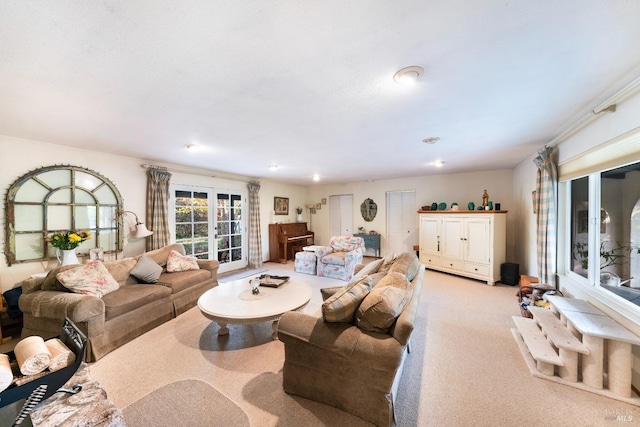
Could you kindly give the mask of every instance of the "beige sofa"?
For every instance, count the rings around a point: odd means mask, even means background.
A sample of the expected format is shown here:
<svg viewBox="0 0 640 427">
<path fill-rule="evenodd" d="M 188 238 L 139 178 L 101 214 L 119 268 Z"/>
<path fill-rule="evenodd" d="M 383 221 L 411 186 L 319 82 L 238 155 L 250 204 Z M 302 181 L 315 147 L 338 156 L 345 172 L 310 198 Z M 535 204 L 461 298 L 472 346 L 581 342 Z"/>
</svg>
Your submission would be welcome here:
<svg viewBox="0 0 640 427">
<path fill-rule="evenodd" d="M 217 260 L 197 260 L 200 269 L 168 273 L 166 267 L 168 255 L 173 249 L 184 255 L 184 247 L 180 244 L 174 244 L 145 254 L 163 268 L 158 281 L 153 284 L 146 284 L 130 274 L 142 256 L 103 263 L 107 270 L 120 286 L 117 290 L 100 297 L 70 292 L 56 279 L 56 275 L 70 266 L 54 268 L 45 278 L 28 279 L 22 282 L 22 294 L 19 300 L 19 306 L 25 316 L 22 337 L 37 335 L 45 338 L 59 335 L 65 317 L 69 317 L 88 338 L 87 352 L 84 360 L 88 362 L 96 361 L 111 351 L 195 306 L 199 297 L 207 290 L 217 285 L 217 271 L 219 264 Z"/>
<path fill-rule="evenodd" d="M 285 360 L 283 374 L 283 385 L 286 392 L 331 405 L 367 420 L 379 426 L 388 426 L 394 423 L 394 406 L 404 361 L 409 349 L 409 342 L 414 326 L 424 273 L 424 265 L 420 265 L 414 253 L 407 252 L 402 254 L 390 265 L 388 259 L 378 260 L 363 267 L 345 287 L 323 290 L 323 298 L 335 292 L 341 292 L 354 283 L 369 281 L 370 291 L 365 291 L 364 299 L 354 296 L 354 300 L 361 299 L 353 322 L 324 321 L 331 318 L 323 307 L 322 317 L 296 312 L 285 313 L 278 323 L 278 337 L 285 345 Z M 408 292 L 405 303 L 396 317 L 391 318 L 392 323 L 387 332 L 374 332 L 363 329 L 365 322 L 358 320 L 358 314 L 366 304 L 366 299 L 374 294 L 377 286 L 387 287 L 391 278 L 399 278 L 398 274 L 404 277 Z"/>
</svg>

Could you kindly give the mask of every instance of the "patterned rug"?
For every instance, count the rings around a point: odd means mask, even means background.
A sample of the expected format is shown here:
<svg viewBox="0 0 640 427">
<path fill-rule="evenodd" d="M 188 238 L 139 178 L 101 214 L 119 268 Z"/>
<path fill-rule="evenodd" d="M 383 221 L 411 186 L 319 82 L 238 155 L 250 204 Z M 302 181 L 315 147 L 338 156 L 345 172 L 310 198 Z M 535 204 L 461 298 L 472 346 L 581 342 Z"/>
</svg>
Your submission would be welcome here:
<svg viewBox="0 0 640 427">
<path fill-rule="evenodd" d="M 250 426 L 249 418 L 242 409 L 213 387 L 204 381 L 189 379 L 174 382 L 157 389 L 128 406 L 123 410 L 126 423 L 128 427 L 169 426 L 218 426 L 241 427 Z"/>
</svg>

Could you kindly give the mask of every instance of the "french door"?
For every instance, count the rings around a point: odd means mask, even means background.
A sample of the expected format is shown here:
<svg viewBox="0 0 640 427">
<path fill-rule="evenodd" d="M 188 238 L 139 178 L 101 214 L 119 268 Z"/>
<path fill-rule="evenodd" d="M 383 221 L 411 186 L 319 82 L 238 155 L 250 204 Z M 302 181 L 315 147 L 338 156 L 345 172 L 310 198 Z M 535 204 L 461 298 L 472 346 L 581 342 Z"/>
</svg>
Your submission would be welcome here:
<svg viewBox="0 0 640 427">
<path fill-rule="evenodd" d="M 246 192 L 238 190 L 220 190 L 212 188 L 177 185 L 171 185 L 170 209 L 172 213 L 170 226 L 174 229 L 175 242 L 184 244 L 186 254 L 201 259 L 216 259 L 220 262 L 219 273 L 245 267 L 247 263 L 246 248 Z"/>
</svg>

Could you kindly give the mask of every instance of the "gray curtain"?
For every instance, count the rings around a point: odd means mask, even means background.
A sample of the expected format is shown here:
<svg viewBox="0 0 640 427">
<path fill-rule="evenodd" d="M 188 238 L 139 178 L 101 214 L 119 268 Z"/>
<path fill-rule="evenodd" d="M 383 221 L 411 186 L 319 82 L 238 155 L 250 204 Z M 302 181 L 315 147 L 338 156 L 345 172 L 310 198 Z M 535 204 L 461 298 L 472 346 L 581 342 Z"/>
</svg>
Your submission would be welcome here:
<svg viewBox="0 0 640 427">
<path fill-rule="evenodd" d="M 557 169 L 552 159 L 552 149 L 545 148 L 540 150 L 534 162 L 538 169 L 536 182 L 537 232 L 537 255 L 538 273 L 541 283 L 556 287 L 557 235 Z"/>
<path fill-rule="evenodd" d="M 172 175 L 164 168 L 149 168 L 147 171 L 148 180 L 147 185 L 147 199 L 146 222 L 148 228 L 153 231 L 153 235 L 149 236 L 146 241 L 147 250 L 154 250 L 168 245 L 170 241 L 168 202 L 170 194 L 169 191 L 169 183 Z"/>
<path fill-rule="evenodd" d="M 248 232 L 248 245 L 249 249 L 248 258 L 249 267 L 256 268 L 262 267 L 263 263 L 262 257 L 261 246 L 260 217 L 260 203 L 259 196 L 260 184 L 256 182 L 251 182 L 248 184 L 249 198 L 249 203 L 248 207 L 249 211 Z"/>
</svg>

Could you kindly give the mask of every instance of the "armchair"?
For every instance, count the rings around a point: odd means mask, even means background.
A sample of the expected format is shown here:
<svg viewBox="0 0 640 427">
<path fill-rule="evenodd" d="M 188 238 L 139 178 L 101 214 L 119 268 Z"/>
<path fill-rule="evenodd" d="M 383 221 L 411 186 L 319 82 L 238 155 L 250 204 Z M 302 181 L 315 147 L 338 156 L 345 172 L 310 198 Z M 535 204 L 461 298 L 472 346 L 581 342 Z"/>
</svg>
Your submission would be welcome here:
<svg viewBox="0 0 640 427">
<path fill-rule="evenodd" d="M 360 237 L 346 236 L 335 236 L 331 238 L 329 246 L 324 246 L 316 249 L 317 265 L 317 275 L 347 281 L 351 280 L 354 274 L 355 267 L 362 262 L 365 251 L 364 239 Z"/>
</svg>

